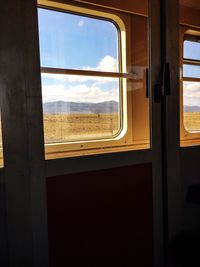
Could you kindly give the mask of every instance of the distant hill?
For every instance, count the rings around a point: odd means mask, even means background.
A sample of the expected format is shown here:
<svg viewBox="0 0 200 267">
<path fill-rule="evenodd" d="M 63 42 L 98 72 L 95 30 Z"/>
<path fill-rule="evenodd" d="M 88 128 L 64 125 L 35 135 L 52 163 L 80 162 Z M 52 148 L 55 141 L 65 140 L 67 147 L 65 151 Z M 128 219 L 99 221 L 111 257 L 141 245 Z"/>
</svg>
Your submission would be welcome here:
<svg viewBox="0 0 200 267">
<path fill-rule="evenodd" d="M 43 104 L 43 112 L 46 114 L 54 114 L 65 113 L 63 114 L 72 113 L 84 113 L 88 114 L 92 113 L 97 114 L 110 113 L 114 113 L 118 112 L 118 106 L 119 106 L 118 102 L 114 101 L 108 101 L 96 103 L 90 103 L 82 102 L 84 103 L 74 102 L 59 101 L 55 101 L 53 102 L 48 102 Z"/>
<path fill-rule="evenodd" d="M 200 106 L 189 106 L 185 105 L 184 108 L 184 112 L 200 112 Z"/>
</svg>

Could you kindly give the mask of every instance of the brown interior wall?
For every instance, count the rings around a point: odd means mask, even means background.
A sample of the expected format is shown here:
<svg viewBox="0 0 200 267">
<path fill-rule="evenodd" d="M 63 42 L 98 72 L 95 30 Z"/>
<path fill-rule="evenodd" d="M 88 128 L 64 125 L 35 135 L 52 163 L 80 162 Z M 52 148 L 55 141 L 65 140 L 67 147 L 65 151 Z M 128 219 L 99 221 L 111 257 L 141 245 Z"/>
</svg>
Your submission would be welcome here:
<svg viewBox="0 0 200 267">
<path fill-rule="evenodd" d="M 50 267 L 65 266 L 109 267 L 133 266 L 152 267 L 152 251 L 153 245 L 152 234 L 152 189 L 151 164 L 142 165 L 121 167 L 110 169 L 47 178 L 47 196 L 48 216 L 49 238 L 50 262 Z"/>
<path fill-rule="evenodd" d="M 88 3 L 100 5 L 102 6 L 114 8 L 126 11 L 126 12 L 130 12 L 147 16 L 148 5 L 148 1 L 146 0 L 135 1 L 131 0 L 122 1 L 108 0 L 75 0 L 75 1 Z M 192 25 L 200 26 L 200 10 L 198 5 L 196 9 L 194 8 L 198 3 L 191 0 L 190 1 L 190 2 L 194 2 L 194 7 L 184 6 L 186 4 L 181 2 L 183 1 L 180 1 L 180 23 Z"/>
<path fill-rule="evenodd" d="M 180 23 L 188 25 L 200 27 L 200 9 L 196 9 L 183 6 L 181 6 L 180 9 Z M 200 2 L 199 3 L 200 5 Z"/>
<path fill-rule="evenodd" d="M 132 27 L 131 40 L 131 60 L 134 72 L 138 74 L 139 78 L 143 79 L 141 83 L 137 83 L 132 85 L 133 95 L 132 99 L 133 103 L 132 107 L 133 113 L 132 112 L 133 133 L 134 141 L 150 140 L 150 133 L 149 128 L 150 130 L 149 113 L 149 101 L 146 97 L 145 69 L 147 68 L 148 64 L 148 29 L 147 18 L 135 15 L 132 15 L 131 23 Z"/>
<path fill-rule="evenodd" d="M 126 11 L 141 14 L 146 14 L 147 12 L 147 5 L 148 1 L 146 0 L 135 1 L 131 0 L 125 0 L 121 1 L 117 0 L 85 0 L 74 0 L 80 2 L 84 2 L 88 3 L 95 4 L 107 7 L 110 7 Z"/>
<path fill-rule="evenodd" d="M 183 197 L 183 225 L 184 229 L 199 229 L 200 223 L 200 207 L 198 203 L 189 203 L 187 200 L 187 196 L 189 188 L 191 185 L 200 184 L 200 168 L 199 159 L 200 149 L 197 145 L 196 147 L 192 147 L 182 148 L 181 151 L 180 155 L 181 161 L 181 177 L 182 181 Z"/>
</svg>

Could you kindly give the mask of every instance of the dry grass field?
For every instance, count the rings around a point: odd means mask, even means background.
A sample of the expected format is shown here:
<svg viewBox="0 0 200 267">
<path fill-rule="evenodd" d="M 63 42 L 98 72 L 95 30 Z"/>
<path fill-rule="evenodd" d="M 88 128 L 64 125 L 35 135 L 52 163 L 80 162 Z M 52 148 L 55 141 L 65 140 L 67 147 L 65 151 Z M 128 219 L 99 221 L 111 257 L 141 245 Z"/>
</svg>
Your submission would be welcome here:
<svg viewBox="0 0 200 267">
<path fill-rule="evenodd" d="M 54 114 L 44 114 L 44 121 L 45 143 L 61 142 L 77 140 L 92 139 L 110 137 L 116 134 L 119 130 L 119 122 L 118 113 L 111 114 L 64 114 L 60 115 Z"/>
<path fill-rule="evenodd" d="M 65 114 L 61 115 L 47 114 L 44 115 L 44 123 L 45 143 L 50 143 L 59 142 L 88 139 L 102 138 L 107 137 L 111 137 L 116 134 L 119 130 L 120 126 L 119 125 L 119 117 L 117 112 L 112 114 L 70 114 L 72 115 Z M 2 147 L 2 138 L 1 123 L 1 119 L 0 121 L 0 147 Z"/>
<path fill-rule="evenodd" d="M 185 112 L 184 115 L 184 126 L 187 131 L 192 132 L 200 131 L 200 112 Z"/>
<path fill-rule="evenodd" d="M 117 112 L 113 114 L 70 114 L 72 115 L 65 114 L 61 115 L 47 114 L 44 115 L 44 125 L 45 139 L 45 143 L 61 142 L 74 140 L 93 139 L 98 138 L 111 137 L 116 134 L 119 130 L 119 117 Z M 186 130 L 193 132 L 200 131 L 200 112 L 184 112 L 184 126 Z M 1 123 L 0 124 L 0 146 L 2 146 L 2 142 Z"/>
</svg>

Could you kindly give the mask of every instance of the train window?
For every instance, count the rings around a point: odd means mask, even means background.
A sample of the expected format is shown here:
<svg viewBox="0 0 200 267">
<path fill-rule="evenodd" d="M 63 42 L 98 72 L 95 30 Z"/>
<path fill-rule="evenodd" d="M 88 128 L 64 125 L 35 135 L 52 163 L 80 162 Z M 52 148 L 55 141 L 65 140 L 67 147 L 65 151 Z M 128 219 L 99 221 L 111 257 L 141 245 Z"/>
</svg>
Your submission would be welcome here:
<svg viewBox="0 0 200 267">
<path fill-rule="evenodd" d="M 185 40 L 183 46 L 183 122 L 185 130 L 190 133 L 200 133 L 200 43 L 198 39 L 194 40 Z"/>
<path fill-rule="evenodd" d="M 111 71 L 116 74 L 120 72 L 119 51 L 119 42 L 118 29 L 113 23 L 109 21 L 86 16 L 44 9 L 39 9 L 40 43 L 42 74 L 42 87 L 43 103 L 45 138 L 45 143 L 80 141 L 95 139 L 111 138 L 120 134 L 122 125 L 121 114 L 123 107 L 120 103 L 123 88 L 118 75 L 110 75 Z M 99 72 L 106 72 L 103 75 Z"/>
<path fill-rule="evenodd" d="M 132 125 L 133 110 L 132 103 L 133 89 L 139 92 L 145 83 L 143 68 L 136 68 L 138 75 L 132 72 L 127 74 L 127 69 L 132 70 L 130 59 L 130 45 L 131 35 L 130 31 L 131 17 L 125 14 L 121 17 L 117 11 L 113 12 L 104 8 L 94 7 L 90 8 L 80 7 L 75 3 L 70 5 L 51 1 L 40 0 L 38 10 L 39 37 L 42 91 L 45 150 L 46 158 L 91 154 L 127 150 L 133 149 L 135 142 L 133 136 L 134 129 Z M 142 135 L 146 134 L 146 130 L 139 129 L 141 133 L 139 142 L 143 142 Z M 141 125 L 141 111 L 138 115 L 138 125 Z M 136 149 L 143 148 L 143 144 Z M 145 139 L 145 149 L 147 143 Z"/>
</svg>

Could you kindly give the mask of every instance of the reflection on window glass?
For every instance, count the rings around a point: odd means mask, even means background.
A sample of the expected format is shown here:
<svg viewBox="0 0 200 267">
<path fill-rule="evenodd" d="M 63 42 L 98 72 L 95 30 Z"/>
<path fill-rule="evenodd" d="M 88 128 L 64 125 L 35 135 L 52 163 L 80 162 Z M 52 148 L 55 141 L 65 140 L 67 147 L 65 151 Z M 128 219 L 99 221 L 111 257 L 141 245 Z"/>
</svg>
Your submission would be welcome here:
<svg viewBox="0 0 200 267">
<path fill-rule="evenodd" d="M 194 78 L 200 78 L 200 64 L 199 66 L 193 65 L 184 64 L 183 67 L 183 77 Z"/>
<path fill-rule="evenodd" d="M 45 144 L 79 141 L 97 140 L 116 137 L 120 132 L 122 125 L 121 118 L 122 110 L 120 89 L 122 82 L 120 78 L 116 77 L 106 77 L 94 76 L 93 71 L 102 72 L 119 72 L 118 45 L 118 31 L 115 25 L 111 22 L 101 18 L 101 19 L 44 9 L 39 8 L 39 31 L 40 47 L 41 67 L 56 68 L 58 73 L 49 73 L 45 72 L 41 73 L 44 122 Z M 62 68 L 66 68 L 66 75 L 59 72 Z M 68 73 L 70 68 L 80 73 Z M 82 71 L 87 70 L 87 76 Z"/>
<path fill-rule="evenodd" d="M 116 27 L 112 22 L 79 15 L 55 11 L 39 8 L 38 12 L 39 18 L 39 28 L 40 50 L 41 67 L 49 67 L 69 69 L 76 69 L 100 71 L 106 71 L 115 72 L 119 71 L 118 56 L 118 31 Z"/>
<path fill-rule="evenodd" d="M 183 82 L 183 88 L 184 112 L 183 116 L 184 120 L 184 126 L 187 131 L 192 132 L 200 132 L 200 82 L 192 82 L 186 81 L 188 82 Z"/>
<path fill-rule="evenodd" d="M 73 141 L 102 138 L 108 138 L 114 136 L 119 132 L 120 128 L 119 86 L 119 78 L 106 78 L 90 76 L 60 75 L 46 74 L 42 74 L 42 85 L 44 122 L 45 136 L 45 143 Z"/>
<path fill-rule="evenodd" d="M 184 58 L 196 60 L 200 60 L 200 42 L 189 41 L 187 40 L 185 41 L 184 42 Z"/>
</svg>

